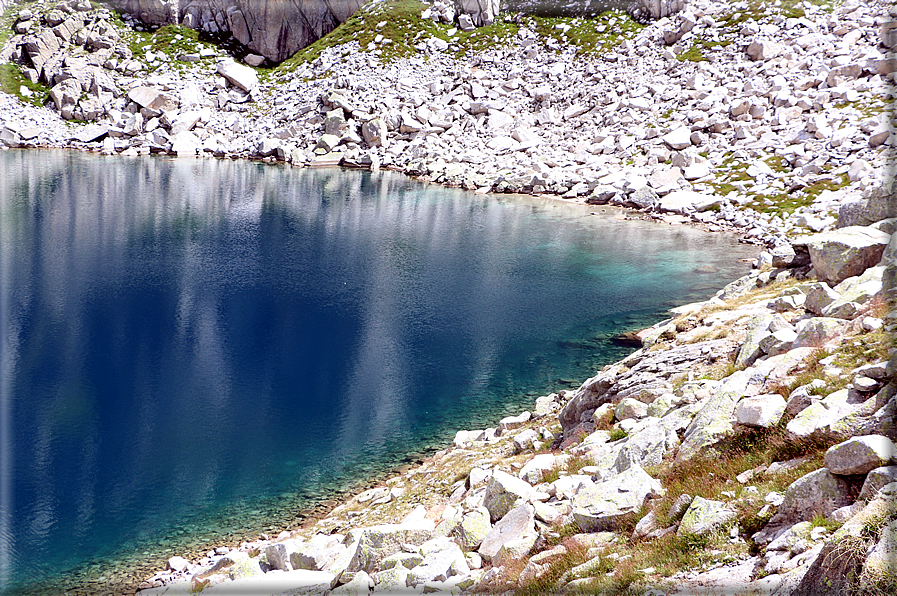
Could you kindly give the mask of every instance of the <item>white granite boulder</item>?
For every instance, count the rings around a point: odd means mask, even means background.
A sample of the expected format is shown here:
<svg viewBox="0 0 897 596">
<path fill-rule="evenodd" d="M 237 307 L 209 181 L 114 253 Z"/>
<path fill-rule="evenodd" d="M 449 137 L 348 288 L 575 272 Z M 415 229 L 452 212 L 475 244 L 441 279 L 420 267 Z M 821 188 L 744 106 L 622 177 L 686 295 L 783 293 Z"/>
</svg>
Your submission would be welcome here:
<svg viewBox="0 0 897 596">
<path fill-rule="evenodd" d="M 807 437 L 818 431 L 824 431 L 833 424 L 854 412 L 854 407 L 848 403 L 848 390 L 844 389 L 832 393 L 820 400 L 814 401 L 810 398 L 811 403 L 799 411 L 792 420 L 788 422 L 786 428 L 789 433 L 798 437 Z"/>
<path fill-rule="evenodd" d="M 659 199 L 658 208 L 661 211 L 676 213 L 688 213 L 694 211 L 701 212 L 721 203 L 722 199 L 721 197 L 689 190 L 674 190 Z M 688 178 L 688 168 L 686 168 L 686 178 Z"/>
<path fill-rule="evenodd" d="M 818 348 L 837 336 L 845 330 L 845 323 L 843 320 L 831 317 L 814 317 L 812 318 L 803 320 L 797 323 L 795 330 L 796 336 L 792 344 L 793 348 L 810 347 Z"/>
<path fill-rule="evenodd" d="M 460 524 L 454 529 L 453 534 L 464 551 L 472 551 L 478 549 L 480 545 L 485 538 L 492 530 L 489 511 L 484 507 L 479 507 L 464 514 Z"/>
<path fill-rule="evenodd" d="M 290 554 L 290 563 L 293 569 L 321 570 L 326 571 L 347 549 L 338 536 L 324 535 L 314 535 L 308 543 L 304 544 Z"/>
<path fill-rule="evenodd" d="M 697 414 L 685 430 L 684 438 L 675 458 L 680 461 L 685 461 L 703 452 L 705 448 L 713 445 L 725 437 L 731 435 L 734 431 L 733 421 L 736 406 L 739 400 L 743 397 L 751 377 L 751 370 L 737 372 L 727 377 L 713 395 L 703 401 Z"/>
<path fill-rule="evenodd" d="M 897 465 L 883 466 L 872 470 L 867 473 L 862 487 L 857 501 L 865 501 L 874 498 L 882 487 L 897 481 Z"/>
</svg>

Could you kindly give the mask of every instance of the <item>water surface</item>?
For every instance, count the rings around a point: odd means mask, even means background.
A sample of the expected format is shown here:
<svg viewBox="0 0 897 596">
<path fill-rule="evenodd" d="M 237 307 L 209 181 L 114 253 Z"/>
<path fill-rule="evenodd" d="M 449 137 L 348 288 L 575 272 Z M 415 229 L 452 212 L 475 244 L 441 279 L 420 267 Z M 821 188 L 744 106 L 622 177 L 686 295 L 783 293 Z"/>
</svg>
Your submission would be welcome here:
<svg viewBox="0 0 897 596">
<path fill-rule="evenodd" d="M 302 170 L 245 162 L 105 157 L 69 152 L 0 152 L 0 449 L 0 588 L 5 593 L 56 590 L 78 573 L 104 578 L 114 560 L 146 565 L 182 552 L 191 544 L 288 525 L 296 511 L 450 440 L 456 429 L 493 426 L 500 417 L 530 407 L 536 396 L 567 387 L 627 352 L 610 339 L 658 320 L 669 307 L 705 297 L 747 269 L 739 259 L 754 253 L 726 237 L 645 222 L 622 222 L 556 201 L 481 195 L 417 183 L 398 174 L 335 170 Z"/>
</svg>

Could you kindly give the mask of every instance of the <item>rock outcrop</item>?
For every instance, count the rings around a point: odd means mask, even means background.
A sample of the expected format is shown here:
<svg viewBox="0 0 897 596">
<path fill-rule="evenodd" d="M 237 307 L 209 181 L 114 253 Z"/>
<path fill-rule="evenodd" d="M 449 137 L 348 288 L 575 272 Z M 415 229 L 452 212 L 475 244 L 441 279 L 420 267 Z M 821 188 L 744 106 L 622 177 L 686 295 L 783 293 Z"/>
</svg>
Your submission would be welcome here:
<svg viewBox="0 0 897 596">
<path fill-rule="evenodd" d="M 362 0 L 120 0 L 119 4 L 123 10 L 138 17 L 143 22 L 154 25 L 175 24 L 181 23 L 188 27 L 216 34 L 229 33 L 243 46 L 275 63 L 281 62 L 302 48 L 319 39 L 347 20 L 363 4 Z"/>
</svg>

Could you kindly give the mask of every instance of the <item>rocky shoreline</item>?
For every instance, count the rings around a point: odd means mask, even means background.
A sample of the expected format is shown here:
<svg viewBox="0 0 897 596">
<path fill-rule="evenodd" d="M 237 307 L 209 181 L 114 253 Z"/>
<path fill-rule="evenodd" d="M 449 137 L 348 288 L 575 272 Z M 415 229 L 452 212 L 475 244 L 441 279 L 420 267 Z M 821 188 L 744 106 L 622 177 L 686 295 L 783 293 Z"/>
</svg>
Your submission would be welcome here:
<svg viewBox="0 0 897 596">
<path fill-rule="evenodd" d="M 538 34 L 537 21 L 515 16 L 512 33 L 460 59 L 451 49 L 462 41 L 453 24 L 415 39 L 415 56 L 381 62 L 387 39 L 327 47 L 311 62 L 265 72 L 236 63 L 220 50 L 178 31 L 166 38 L 176 53 L 164 54 L 105 8 L 74 2 L 34 2 L 15 14 L 0 59 L 18 64 L 25 80 L 17 97 L 0 94 L 0 146 L 63 147 L 136 157 L 151 154 L 285 161 L 297 167 L 341 166 L 396 169 L 422 179 L 481 192 L 552 194 L 561 200 L 625 206 L 671 224 L 693 223 L 713 231 L 732 230 L 765 247 L 752 274 L 730 284 L 709 301 L 672 309 L 671 318 L 637 335 L 643 347 L 573 390 L 541 397 L 530 412 L 504 419 L 494 428 L 459 432 L 452 446 L 377 487 L 353 496 L 302 529 L 212 550 L 193 560 L 177 557 L 139 586 L 142 594 L 216 593 L 521 592 L 742 592 L 813 595 L 826 578 L 834 595 L 849 587 L 886 593 L 895 585 L 895 403 L 897 364 L 892 336 L 897 320 L 890 310 L 897 275 L 897 200 L 892 175 L 893 28 L 884 3 L 764 7 L 704 0 L 644 27 L 624 27 L 624 14 L 612 14 L 602 33 L 616 42 L 599 55 L 583 55 L 563 39 L 583 25 L 575 18 L 550 25 L 559 38 Z M 848 566 L 831 565 L 832 552 L 853 543 Z M 53 100 L 52 108 L 24 104 L 43 88 Z M 368 18 L 381 22 L 376 2 Z"/>
</svg>

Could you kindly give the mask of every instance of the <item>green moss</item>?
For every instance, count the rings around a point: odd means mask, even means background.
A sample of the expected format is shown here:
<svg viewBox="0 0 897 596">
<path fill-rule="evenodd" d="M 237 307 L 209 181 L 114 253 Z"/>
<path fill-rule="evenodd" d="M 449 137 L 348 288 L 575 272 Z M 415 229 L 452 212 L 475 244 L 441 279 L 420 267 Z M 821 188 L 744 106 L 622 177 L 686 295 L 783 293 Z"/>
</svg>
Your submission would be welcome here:
<svg viewBox="0 0 897 596">
<path fill-rule="evenodd" d="M 806 16 L 806 12 L 804 8 L 804 0 L 777 0 L 773 3 L 769 0 L 747 0 L 744 8 L 734 8 L 728 13 L 722 16 L 719 21 L 722 28 L 731 32 L 735 32 L 739 30 L 742 24 L 750 20 L 760 21 L 776 15 L 786 18 L 800 18 Z M 806 0 L 808 4 L 823 7 L 826 11 L 830 12 L 837 6 L 841 4 L 840 0 Z"/>
<path fill-rule="evenodd" d="M 609 441 L 614 441 L 625 438 L 629 434 L 621 428 L 613 428 L 609 433 Z"/>
<path fill-rule="evenodd" d="M 482 52 L 499 45 L 506 46 L 511 44 L 520 28 L 516 15 L 503 15 L 490 25 L 475 29 L 469 32 L 459 32 L 450 38 L 446 35 L 445 39 L 451 42 L 455 47 L 455 55 L 460 58 L 472 52 Z"/>
<path fill-rule="evenodd" d="M 38 107 L 44 105 L 49 99 L 49 90 L 45 85 L 33 83 L 26 78 L 18 65 L 10 63 L 0 64 L 0 91 L 18 97 L 21 101 L 32 104 Z M 23 86 L 32 91 L 33 95 L 25 97 L 19 89 Z"/>
<path fill-rule="evenodd" d="M 645 27 L 633 20 L 623 10 L 610 10 L 591 18 L 543 17 L 526 17 L 522 23 L 545 39 L 552 39 L 559 44 L 576 46 L 578 54 L 598 54 L 608 52 L 626 40 L 632 38 Z"/>
<path fill-rule="evenodd" d="M 421 13 L 427 6 L 417 0 L 393 0 L 391 1 L 367 6 L 360 9 L 345 22 L 325 36 L 304 48 L 278 66 L 275 71 L 283 73 L 293 72 L 299 65 L 314 62 L 326 49 L 354 41 L 358 42 L 363 51 L 367 51 L 368 45 L 374 43 L 381 52 L 380 59 L 387 62 L 398 58 L 410 56 L 418 52 L 413 45 L 432 36 L 447 40 L 447 27 L 435 24 L 432 20 L 420 18 Z M 379 43 L 374 42 L 378 35 L 383 37 Z"/>
<path fill-rule="evenodd" d="M 150 52 L 166 55 L 170 59 L 167 63 L 169 67 L 179 71 L 191 68 L 195 63 L 179 61 L 178 57 L 184 54 L 196 53 L 205 48 L 218 48 L 212 43 L 201 40 L 199 31 L 178 25 L 167 25 L 160 27 L 154 31 L 136 31 L 129 28 L 116 14 L 113 18 L 113 22 L 121 32 L 122 38 L 131 50 L 134 59 L 145 63 L 149 72 L 156 70 L 161 64 L 150 65 L 145 62 L 146 54 Z"/>
<path fill-rule="evenodd" d="M 704 54 L 704 50 L 712 50 L 716 48 L 728 47 L 732 42 L 727 40 L 719 41 L 696 39 L 689 49 L 677 55 L 677 60 L 682 61 L 691 61 L 693 62 L 708 61 L 707 57 Z"/>
</svg>

